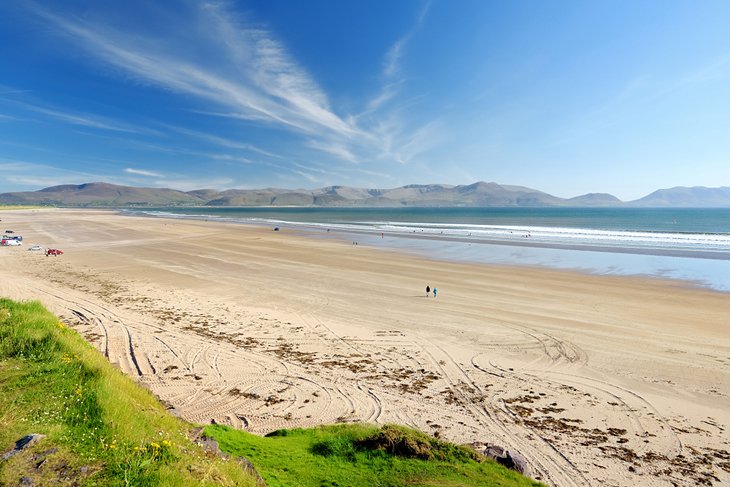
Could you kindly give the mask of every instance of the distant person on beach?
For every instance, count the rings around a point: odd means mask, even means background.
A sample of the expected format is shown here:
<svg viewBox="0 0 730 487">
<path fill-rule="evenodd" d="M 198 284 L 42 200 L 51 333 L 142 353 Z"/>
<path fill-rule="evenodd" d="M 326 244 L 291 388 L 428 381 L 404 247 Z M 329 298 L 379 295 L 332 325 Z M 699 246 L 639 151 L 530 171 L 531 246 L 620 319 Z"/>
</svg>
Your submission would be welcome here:
<svg viewBox="0 0 730 487">
<path fill-rule="evenodd" d="M 427 285 L 426 288 L 426 297 L 429 297 L 430 293 L 430 286 Z"/>
<path fill-rule="evenodd" d="M 437 288 L 434 287 L 433 290 L 433 294 L 435 299 L 437 296 Z"/>
</svg>

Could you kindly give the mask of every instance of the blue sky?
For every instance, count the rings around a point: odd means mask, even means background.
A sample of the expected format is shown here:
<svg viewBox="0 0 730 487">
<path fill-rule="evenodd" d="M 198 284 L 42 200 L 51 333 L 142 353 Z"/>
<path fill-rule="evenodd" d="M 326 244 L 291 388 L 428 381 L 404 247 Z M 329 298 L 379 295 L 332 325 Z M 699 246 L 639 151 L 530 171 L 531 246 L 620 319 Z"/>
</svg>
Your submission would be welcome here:
<svg viewBox="0 0 730 487">
<path fill-rule="evenodd" d="M 336 184 L 381 189 L 416 183 L 468 184 L 480 180 L 528 186 L 566 198 L 589 192 L 608 192 L 629 201 L 657 189 L 675 186 L 730 186 L 730 1 L 486 1 L 406 0 L 394 1 L 272 0 L 229 2 L 131 1 L 1 2 L 0 7 L 0 191 L 36 190 L 50 185 L 97 181 L 185 190 L 270 187 L 313 188 Z"/>
</svg>

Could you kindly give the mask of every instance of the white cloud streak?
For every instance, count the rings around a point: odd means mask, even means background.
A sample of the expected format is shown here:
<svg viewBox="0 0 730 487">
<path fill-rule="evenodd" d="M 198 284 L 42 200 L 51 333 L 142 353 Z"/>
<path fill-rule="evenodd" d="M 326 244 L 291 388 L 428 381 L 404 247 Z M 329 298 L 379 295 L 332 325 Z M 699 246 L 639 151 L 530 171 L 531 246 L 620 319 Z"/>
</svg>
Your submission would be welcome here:
<svg viewBox="0 0 730 487">
<path fill-rule="evenodd" d="M 145 128 L 136 127 L 105 117 L 84 113 L 65 111 L 55 108 L 42 107 L 35 104 L 13 100 L 12 104 L 27 111 L 44 115 L 59 121 L 74 125 L 97 129 L 119 132 L 134 134 L 149 134 L 158 135 L 160 132 Z M 14 117 L 9 117 L 18 120 L 22 119 Z"/>
<path fill-rule="evenodd" d="M 207 30 L 217 34 L 201 40 L 211 45 L 211 51 L 218 50 L 225 59 L 235 63 L 229 71 L 208 67 L 202 61 L 188 58 L 184 45 L 179 48 L 173 44 L 184 39 L 141 39 L 137 36 L 80 20 L 54 14 L 45 10 L 37 10 L 40 15 L 54 24 L 95 57 L 129 74 L 171 90 L 205 99 L 251 120 L 271 122 L 308 133 L 316 133 L 323 129 L 346 135 L 352 135 L 358 132 L 330 110 L 326 96 L 304 70 L 291 60 L 284 47 L 264 30 L 249 28 L 233 20 L 234 16 L 221 4 L 203 4 L 196 10 L 197 20 Z M 153 50 L 149 46 L 163 46 Z"/>
<path fill-rule="evenodd" d="M 309 181 L 310 182 L 315 183 L 319 183 L 322 181 L 321 180 L 308 172 L 303 171 L 301 170 L 293 169 L 291 172 L 298 175 L 303 177 Z"/>
<path fill-rule="evenodd" d="M 0 85 L 0 96 L 2 96 L 14 94 L 22 94 L 27 93 L 31 90 L 26 90 L 18 89 L 11 87 Z"/>
<path fill-rule="evenodd" d="M 135 130 L 123 127 L 89 116 L 66 113 L 39 107 L 27 106 L 32 110 L 39 113 L 44 114 L 59 120 L 73 124 L 87 127 L 133 133 Z"/>
<path fill-rule="evenodd" d="M 311 148 L 334 155 L 338 158 L 353 163 L 357 163 L 360 161 L 347 146 L 339 142 L 334 142 L 311 140 L 306 144 Z"/>
<path fill-rule="evenodd" d="M 403 52 L 404 47 L 410 38 L 410 34 L 401 38 L 393 44 L 386 54 L 384 64 L 383 75 L 387 78 L 391 78 L 398 74 L 400 69 L 400 62 Z"/>
<path fill-rule="evenodd" d="M 185 135 L 197 138 L 219 146 L 228 148 L 248 151 L 274 158 L 281 158 L 281 156 L 265 150 L 251 144 L 234 140 L 227 138 L 207 133 L 170 125 L 164 125 L 169 129 Z"/>
<path fill-rule="evenodd" d="M 241 120 L 289 132 L 299 137 L 299 142 L 334 159 L 354 163 L 381 161 L 389 157 L 403 164 L 422 152 L 413 147 L 423 129 L 416 128 L 410 135 L 400 115 L 385 114 L 392 129 L 388 134 L 378 129 L 383 125 L 381 111 L 398 95 L 405 82 L 401 66 L 407 45 L 421 25 L 428 9 L 428 2 L 419 12 L 414 26 L 388 49 L 383 60 L 383 88 L 366 104 L 366 116 L 340 116 L 333 110 L 327 95 L 305 69 L 294 60 L 284 45 L 263 27 L 254 25 L 232 12 L 225 3 L 191 3 L 182 4 L 183 12 L 171 14 L 175 24 L 160 34 L 95 19 L 90 15 L 83 18 L 37 6 L 29 8 L 91 56 L 134 80 L 187 96 L 201 103 L 197 108 L 199 113 Z M 245 151 L 267 158 L 285 158 L 247 142 L 188 129 L 166 125 L 168 129 L 226 148 Z M 99 118 L 44 109 L 46 114 L 68 122 L 90 127 L 124 131 L 129 129 Z M 244 157 L 238 162 L 248 162 L 249 157 Z M 219 160 L 234 160 L 222 156 Z"/>
<path fill-rule="evenodd" d="M 124 171 L 125 172 L 130 174 L 139 175 L 150 177 L 163 177 L 162 175 L 156 172 L 138 169 L 130 168 L 125 168 Z"/>
<path fill-rule="evenodd" d="M 368 112 L 376 110 L 396 96 L 404 82 L 401 63 L 406 47 L 418 30 L 421 28 L 430 6 L 430 1 L 425 3 L 419 12 L 414 26 L 405 34 L 401 37 L 389 48 L 384 57 L 383 64 L 382 77 L 384 80 L 384 84 L 379 94 L 374 97 L 368 104 Z"/>
</svg>

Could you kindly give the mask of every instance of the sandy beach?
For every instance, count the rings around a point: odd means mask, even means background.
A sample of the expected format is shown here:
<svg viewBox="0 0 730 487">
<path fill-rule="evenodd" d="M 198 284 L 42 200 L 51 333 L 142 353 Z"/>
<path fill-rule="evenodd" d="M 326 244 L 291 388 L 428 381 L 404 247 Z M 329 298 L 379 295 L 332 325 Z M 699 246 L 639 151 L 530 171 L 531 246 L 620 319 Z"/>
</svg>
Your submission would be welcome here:
<svg viewBox="0 0 730 487">
<path fill-rule="evenodd" d="M 24 236 L 24 247 L 0 248 L 0 295 L 16 299 L 38 299 L 78 331 L 120 368 L 150 389 L 183 418 L 200 423 L 219 422 L 261 434 L 277 429 L 356 421 L 405 424 L 459 443 L 490 442 L 518 451 L 529 460 L 535 477 L 555 486 L 623 486 L 720 485 L 730 480 L 730 294 L 693 288 L 684 283 L 656 279 L 590 275 L 546 269 L 439 262 L 374 247 L 251 226 L 213 222 L 123 216 L 111 211 L 49 210 L 2 211 L 2 225 Z M 58 259 L 26 250 L 33 243 L 65 250 Z M 438 288 L 438 298 L 425 297 L 425 285 Z"/>
</svg>

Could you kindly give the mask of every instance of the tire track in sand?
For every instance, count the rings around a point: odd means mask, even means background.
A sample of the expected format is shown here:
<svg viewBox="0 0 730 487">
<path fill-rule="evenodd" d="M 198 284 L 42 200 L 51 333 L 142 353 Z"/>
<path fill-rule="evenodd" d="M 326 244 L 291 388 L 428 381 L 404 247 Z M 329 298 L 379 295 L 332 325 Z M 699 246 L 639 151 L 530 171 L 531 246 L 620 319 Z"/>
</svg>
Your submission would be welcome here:
<svg viewBox="0 0 730 487">
<path fill-rule="evenodd" d="M 451 389 L 460 399 L 462 404 L 470 413 L 473 418 L 490 432 L 499 436 L 499 441 L 529 458 L 532 464 L 543 480 L 554 485 L 579 487 L 592 484 L 572 461 L 552 443 L 541 437 L 544 448 L 538 448 L 528 438 L 533 431 L 501 415 L 499 409 L 493 406 L 490 401 L 477 403 L 462 390 L 463 383 L 474 389 L 482 397 L 488 397 L 483 388 L 473 381 L 465 369 L 445 349 L 426 340 L 419 340 L 422 349 L 449 384 Z"/>
<path fill-rule="evenodd" d="M 548 375 L 557 376 L 554 380 L 567 385 L 576 386 L 595 390 L 608 396 L 623 405 L 627 414 L 631 416 L 632 422 L 636 424 L 635 435 L 645 438 L 650 436 L 656 438 L 663 439 L 664 446 L 657 452 L 658 440 L 653 440 L 651 444 L 652 451 L 668 457 L 673 458 L 683 453 L 684 445 L 667 421 L 654 405 L 641 395 L 616 384 L 580 375 L 551 371 Z M 649 450 L 649 444 L 642 443 L 636 448 L 637 454 Z M 640 416 L 637 412 L 643 410 L 644 414 Z M 651 426 L 644 426 L 648 423 L 655 423 Z"/>
</svg>

